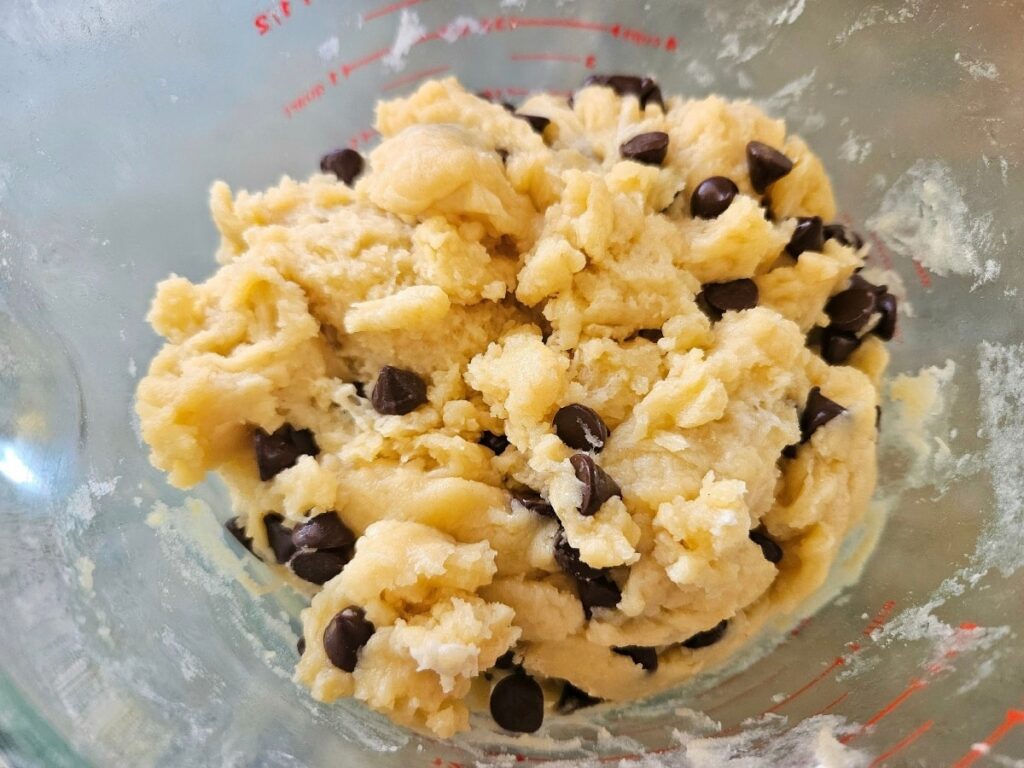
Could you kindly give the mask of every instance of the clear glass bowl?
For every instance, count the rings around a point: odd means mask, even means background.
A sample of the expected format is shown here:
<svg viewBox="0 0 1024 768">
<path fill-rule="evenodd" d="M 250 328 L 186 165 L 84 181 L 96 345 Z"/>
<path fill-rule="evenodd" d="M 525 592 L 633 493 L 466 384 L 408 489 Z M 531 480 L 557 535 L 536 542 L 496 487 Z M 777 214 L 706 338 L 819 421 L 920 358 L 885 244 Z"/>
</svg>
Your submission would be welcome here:
<svg viewBox="0 0 1024 768">
<path fill-rule="evenodd" d="M 557 756 L 585 763 L 654 749 L 647 765 L 721 765 L 743 756 L 787 766 L 845 759 L 891 765 L 1003 764 L 1024 754 L 1021 651 L 1024 533 L 1024 365 L 1020 212 L 1024 206 L 1024 59 L 1019 55 L 1024 9 L 1017 1 L 720 0 L 716 2 L 503 2 L 273 0 L 274 4 L 60 0 L 44 4 L 13 2 L 0 12 L 0 416 L 0 760 L 15 765 L 438 766 L 519 754 L 526 763 Z M 807 138 L 829 167 L 845 216 L 872 235 L 877 260 L 903 277 L 913 311 L 893 347 L 893 373 L 943 365 L 945 410 L 923 431 L 911 431 L 895 406 L 884 413 L 881 499 L 892 512 L 860 581 L 797 628 L 769 638 L 741 664 L 640 705 L 588 711 L 586 719 L 553 722 L 542 738 L 519 742 L 493 733 L 483 717 L 470 735 L 445 745 L 398 729 L 354 703 L 319 706 L 290 680 L 300 599 L 222 536 L 217 521 L 229 516 L 226 492 L 212 480 L 184 496 L 149 466 L 132 421 L 132 390 L 159 343 L 143 321 L 154 283 L 173 271 L 197 280 L 212 272 L 216 235 L 206 213 L 206 191 L 214 178 L 250 190 L 314 171 L 321 153 L 340 144 L 366 145 L 375 99 L 407 92 L 426 76 L 455 73 L 470 87 L 512 100 L 536 88 L 570 91 L 591 71 L 653 73 L 666 93 L 756 98 Z M 908 438 L 919 440 L 923 458 L 907 449 Z"/>
</svg>

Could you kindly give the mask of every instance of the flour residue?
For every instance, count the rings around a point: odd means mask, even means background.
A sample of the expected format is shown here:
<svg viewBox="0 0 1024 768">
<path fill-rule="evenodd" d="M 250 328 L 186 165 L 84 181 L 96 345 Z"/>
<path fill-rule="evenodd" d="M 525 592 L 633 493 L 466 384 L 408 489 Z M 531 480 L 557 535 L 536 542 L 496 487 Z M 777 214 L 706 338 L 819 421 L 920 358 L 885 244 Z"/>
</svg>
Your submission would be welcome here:
<svg viewBox="0 0 1024 768">
<path fill-rule="evenodd" d="M 994 80 L 998 78 L 999 72 L 995 64 L 993 63 L 980 60 L 973 60 L 963 56 L 958 51 L 954 56 L 954 61 L 976 80 L 981 79 Z"/>
<path fill-rule="evenodd" d="M 917 15 L 922 5 L 922 0 L 911 0 L 904 5 L 894 10 L 878 5 L 873 5 L 860 12 L 852 24 L 834 38 L 835 42 L 842 43 L 858 32 L 876 25 L 894 25 L 901 24 L 914 19 Z"/>
<path fill-rule="evenodd" d="M 995 517 L 980 537 L 974 560 L 977 566 L 985 570 L 995 568 L 1007 577 L 1024 565 L 1024 345 L 1002 345 L 982 341 L 979 347 L 979 379 L 982 435 L 986 439 L 985 466 L 990 475 L 996 503 Z"/>
<path fill-rule="evenodd" d="M 974 286 L 994 281 L 1000 275 L 1000 264 L 992 259 L 984 259 L 983 254 L 991 245 L 992 214 L 973 214 L 965 203 L 962 190 L 956 182 L 948 166 L 939 161 L 922 159 L 915 163 L 885 194 L 877 212 L 866 223 L 895 254 L 907 258 L 912 258 L 937 275 L 944 276 L 952 274 L 974 277 Z"/>
<path fill-rule="evenodd" d="M 407 55 L 411 50 L 427 33 L 426 27 L 421 23 L 419 15 L 415 12 L 403 8 L 401 13 L 393 44 L 388 54 L 382 58 L 383 64 L 394 71 L 401 71 L 405 67 Z"/>
<path fill-rule="evenodd" d="M 472 34 L 481 35 L 486 32 L 486 27 L 475 17 L 462 15 L 455 18 L 444 27 L 440 33 L 440 37 L 448 43 L 452 43 L 464 37 Z"/>
<path fill-rule="evenodd" d="M 840 146 L 839 151 L 839 158 L 850 163 L 862 163 L 871 154 L 873 147 L 872 142 L 866 138 L 857 135 L 851 131 L 845 140 Z"/>
<path fill-rule="evenodd" d="M 790 25 L 796 22 L 805 10 L 806 0 L 793 0 L 780 10 L 772 23 L 776 25 Z"/>
</svg>

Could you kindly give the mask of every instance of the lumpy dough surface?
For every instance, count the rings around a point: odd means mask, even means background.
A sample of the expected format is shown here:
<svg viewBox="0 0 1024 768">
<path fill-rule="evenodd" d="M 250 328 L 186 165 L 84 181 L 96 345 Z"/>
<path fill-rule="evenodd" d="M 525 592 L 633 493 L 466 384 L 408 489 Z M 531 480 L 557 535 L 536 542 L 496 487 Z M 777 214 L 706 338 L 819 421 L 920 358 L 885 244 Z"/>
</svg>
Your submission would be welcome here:
<svg viewBox="0 0 1024 768">
<path fill-rule="evenodd" d="M 427 82 L 409 97 L 378 104 L 376 126 L 382 138 L 352 188 L 326 173 L 236 195 L 221 181 L 211 188 L 211 213 L 221 236 L 216 274 L 200 284 L 173 275 L 159 285 L 149 320 L 166 341 L 138 388 L 137 409 L 153 463 L 184 488 L 217 471 L 230 488 L 234 513 L 255 554 L 278 567 L 268 529 L 289 529 L 333 511 L 357 538 L 346 567 L 321 587 L 286 575 L 313 598 L 302 616 L 305 647 L 295 677 L 324 702 L 351 695 L 402 723 L 446 737 L 468 727 L 467 693 L 506 651 L 549 690 L 566 681 L 601 699 L 622 700 L 658 692 L 726 659 L 771 617 L 791 610 L 821 585 L 844 537 L 863 514 L 875 484 L 876 395 L 887 354 L 877 338 L 864 338 L 845 364 L 827 365 L 807 334 L 829 323 L 825 302 L 848 286 L 865 253 L 835 237 L 795 258 L 785 253 L 800 217 L 834 218 L 834 198 L 821 163 L 804 142 L 747 102 L 669 97 L 662 106 L 600 85 L 579 89 L 572 101 L 546 94 L 530 97 L 518 111 L 550 119 L 544 132 L 449 80 Z M 592 516 L 580 512 L 585 489 L 552 422 L 558 409 L 574 403 L 591 408 L 609 429 L 602 451 L 584 451 L 619 487 Z M 363 609 L 374 630 L 351 673 L 331 662 L 323 639 L 331 619 L 350 605 Z M 311 432 L 317 447 L 262 481 L 253 448 L 256 429 L 272 434 L 284 425 Z M 426 401 L 407 414 L 379 414 L 369 396 L 385 365 L 413 372 L 426 383 Z M 621 595 L 612 605 L 583 605 L 580 582 L 555 557 L 556 538 L 578 551 L 578 565 L 613 583 Z M 750 186 L 746 148 L 754 140 L 779 149 L 794 167 L 761 195 Z M 720 313 L 697 301 L 703 286 L 745 278 L 757 283 L 757 306 Z M 729 177 L 739 191 L 715 219 L 694 218 L 688 202 L 697 184 L 711 176 Z M 667 155 L 659 165 L 622 159 L 620 144 L 650 131 L 668 134 Z M 813 388 L 844 410 L 801 441 L 800 419 Z M 653 647 L 659 663 L 652 672 L 613 648 Z M 548 503 L 547 514 L 513 499 L 529 489 Z M 728 621 L 718 643 L 683 642 Z M 485 432 L 509 440 L 500 454 L 480 441 Z M 782 549 L 776 563 L 755 539 L 759 533 Z"/>
</svg>

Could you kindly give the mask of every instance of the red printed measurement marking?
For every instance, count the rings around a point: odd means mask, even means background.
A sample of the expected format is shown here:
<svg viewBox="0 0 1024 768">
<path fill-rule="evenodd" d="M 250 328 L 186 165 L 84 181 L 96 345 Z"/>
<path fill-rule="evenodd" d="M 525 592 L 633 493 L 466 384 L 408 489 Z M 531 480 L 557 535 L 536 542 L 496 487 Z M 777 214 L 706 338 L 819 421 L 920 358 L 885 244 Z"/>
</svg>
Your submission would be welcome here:
<svg viewBox="0 0 1024 768">
<path fill-rule="evenodd" d="M 596 66 L 596 56 L 592 54 L 585 56 L 581 56 L 550 53 L 519 53 L 510 55 L 510 60 L 515 61 L 551 61 L 568 63 L 581 64 L 588 69 L 594 69 Z"/>
<path fill-rule="evenodd" d="M 834 700 L 816 712 L 811 716 L 815 716 L 824 714 L 831 710 L 839 704 L 849 696 L 849 692 L 844 692 Z"/>
<path fill-rule="evenodd" d="M 863 734 L 868 728 L 876 724 L 897 709 L 911 696 L 928 685 L 926 680 L 918 678 L 911 681 L 907 688 L 865 722 L 856 732 L 842 736 L 839 740 L 842 744 L 846 744 Z"/>
<path fill-rule="evenodd" d="M 767 713 L 772 713 L 776 712 L 801 695 L 812 688 L 826 678 L 827 676 L 846 663 L 846 659 L 841 656 L 835 659 L 826 669 L 809 682 L 786 697 L 765 711 Z"/>
<path fill-rule="evenodd" d="M 284 111 L 287 117 L 291 117 L 296 113 L 307 107 L 310 104 L 323 96 L 326 89 L 322 83 L 318 83 L 304 94 L 294 100 L 284 107 Z"/>
<path fill-rule="evenodd" d="M 1024 725 L 1024 710 L 1011 710 L 1007 711 L 1003 722 L 990 733 L 981 743 L 973 745 L 968 752 L 955 763 L 951 768 L 967 768 L 972 765 L 981 757 L 989 752 L 993 746 L 1003 739 L 1011 730 L 1020 725 Z"/>
<path fill-rule="evenodd" d="M 896 602 L 892 600 L 887 600 L 863 630 L 862 634 L 867 637 L 871 637 L 874 632 L 883 627 L 895 607 Z"/>
<path fill-rule="evenodd" d="M 278 0 L 265 11 L 257 15 L 253 20 L 253 25 L 260 36 L 265 36 L 274 29 L 283 26 L 291 17 L 294 9 L 312 4 L 312 0 Z"/>
<path fill-rule="evenodd" d="M 349 139 L 348 146 L 353 149 L 357 149 L 360 145 L 364 145 L 369 143 L 375 139 L 377 135 L 376 131 L 369 129 L 365 129 Z"/>
<path fill-rule="evenodd" d="M 931 280 L 930 276 L 922 264 L 915 258 L 911 260 L 914 267 L 920 283 L 924 288 L 929 288 L 931 285 Z"/>
<path fill-rule="evenodd" d="M 404 0 L 389 4 L 376 9 L 367 13 L 361 15 L 362 21 L 366 22 L 389 15 L 395 12 L 418 4 L 425 0 Z"/>
<path fill-rule="evenodd" d="M 915 742 L 931 728 L 934 724 L 934 720 L 928 720 L 908 735 L 872 761 L 868 768 L 876 768 Z"/>
<path fill-rule="evenodd" d="M 419 71 L 402 77 L 385 84 L 381 88 L 385 91 L 392 90 L 441 73 L 450 70 L 450 66 L 444 65 Z"/>
</svg>

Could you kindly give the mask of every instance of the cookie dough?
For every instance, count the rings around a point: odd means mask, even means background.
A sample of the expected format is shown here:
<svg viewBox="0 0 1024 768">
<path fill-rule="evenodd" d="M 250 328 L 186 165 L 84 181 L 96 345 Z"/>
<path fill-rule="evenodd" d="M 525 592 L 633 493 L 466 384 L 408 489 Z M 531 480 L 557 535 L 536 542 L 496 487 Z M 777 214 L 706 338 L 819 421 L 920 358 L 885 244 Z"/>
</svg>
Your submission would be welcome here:
<svg viewBox="0 0 1024 768">
<path fill-rule="evenodd" d="M 467 694 L 516 675 L 490 702 L 497 721 L 520 731 L 536 728 L 537 712 L 507 712 L 508 701 L 530 701 L 538 682 L 549 701 L 623 700 L 653 694 L 726 659 L 769 618 L 790 611 L 822 583 L 842 541 L 864 511 L 875 484 L 876 408 L 896 300 L 855 275 L 867 250 L 835 217 L 830 180 L 806 144 L 748 102 L 662 98 L 650 79 L 596 77 L 571 98 L 537 94 L 512 111 L 468 92 L 453 79 L 426 82 L 411 96 L 378 104 L 376 125 L 382 140 L 366 159 L 333 152 L 322 167 L 344 169 L 246 194 L 215 183 L 210 208 L 221 237 L 216 274 L 201 284 L 174 275 L 160 283 L 148 320 L 167 341 L 138 387 L 137 409 L 153 463 L 184 488 L 217 471 L 231 491 L 236 537 L 310 595 L 295 678 L 323 702 L 351 695 L 404 724 L 447 737 L 468 727 Z"/>
</svg>

